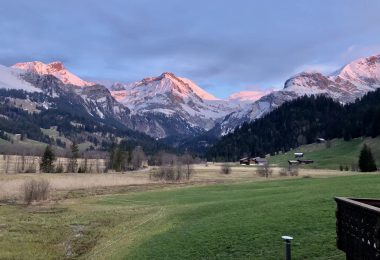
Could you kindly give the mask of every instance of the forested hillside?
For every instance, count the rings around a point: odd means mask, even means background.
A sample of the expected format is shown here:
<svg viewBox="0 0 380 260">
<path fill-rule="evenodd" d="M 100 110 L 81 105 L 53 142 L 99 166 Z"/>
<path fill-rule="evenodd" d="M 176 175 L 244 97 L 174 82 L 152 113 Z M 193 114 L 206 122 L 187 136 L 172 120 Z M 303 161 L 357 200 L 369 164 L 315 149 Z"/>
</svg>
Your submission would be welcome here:
<svg viewBox="0 0 380 260">
<path fill-rule="evenodd" d="M 362 136 L 368 136 L 375 137 L 380 135 L 380 90 L 369 93 L 362 98 L 354 103 L 344 106 L 328 97 L 322 96 L 318 96 L 302 97 L 284 104 L 262 118 L 250 123 L 246 123 L 232 133 L 225 136 L 218 142 L 210 148 L 207 155 L 209 159 L 234 161 L 243 156 L 263 156 L 266 154 L 274 154 L 278 152 L 285 152 L 298 146 L 315 142 L 317 138 L 333 139 L 334 138 L 343 138 L 346 140 Z"/>
<path fill-rule="evenodd" d="M 131 130 L 116 120 L 109 118 L 102 119 L 92 117 L 78 99 L 68 98 L 66 96 L 54 97 L 47 96 L 42 93 L 30 93 L 20 90 L 12 90 L 0 89 L 0 139 L 10 140 L 11 134 L 20 134 L 22 139 L 26 138 L 37 141 L 58 146 L 64 148 L 68 148 L 69 144 L 66 140 L 92 144 L 90 149 L 108 150 L 111 145 L 121 138 L 128 144 L 132 146 L 141 145 L 147 153 L 152 154 L 167 148 L 164 144 L 158 142 L 154 139 L 142 133 Z M 54 138 L 45 134 L 41 129 L 49 129 L 53 128 L 60 134 Z M 42 106 L 35 106 L 36 103 L 46 104 L 51 106 L 48 110 Z M 9 151 L 10 154 L 15 151 Z M 9 146 L 9 150 L 13 146 Z"/>
</svg>

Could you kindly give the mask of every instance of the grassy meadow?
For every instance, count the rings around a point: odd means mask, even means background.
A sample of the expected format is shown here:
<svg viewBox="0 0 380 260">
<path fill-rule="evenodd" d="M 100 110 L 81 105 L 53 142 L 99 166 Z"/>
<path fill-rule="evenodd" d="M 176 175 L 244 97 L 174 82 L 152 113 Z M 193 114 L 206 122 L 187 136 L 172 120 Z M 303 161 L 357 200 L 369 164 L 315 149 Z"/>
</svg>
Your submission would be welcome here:
<svg viewBox="0 0 380 260">
<path fill-rule="evenodd" d="M 286 153 L 270 157 L 269 162 L 280 167 L 284 167 L 288 166 L 288 160 L 294 160 L 294 152 L 304 152 L 304 159 L 311 159 L 315 161 L 313 164 L 301 166 L 304 168 L 314 169 L 329 169 L 338 170 L 341 164 L 343 167 L 347 166 L 350 170 L 352 164 L 357 164 L 360 152 L 364 144 L 367 144 L 371 149 L 377 165 L 380 165 L 380 137 L 375 138 L 357 138 L 349 141 L 345 141 L 341 139 L 335 139 L 331 141 L 331 147 L 327 148 L 326 143 L 317 143 L 301 146 L 293 150 Z"/>
<path fill-rule="evenodd" d="M 375 174 L 344 174 L 333 171 L 330 176 L 313 170 L 302 170 L 299 177 L 272 178 L 268 180 L 256 176 L 247 168 L 236 167 L 228 178 L 222 177 L 215 171 L 200 169 L 193 182 L 185 184 L 143 183 L 126 186 L 104 188 L 100 191 L 94 187 L 86 189 L 59 190 L 55 191 L 50 201 L 29 206 L 3 203 L 0 207 L 0 259 L 132 259 L 280 259 L 283 255 L 283 246 L 280 236 L 286 234 L 294 236 L 293 249 L 294 259 L 344 259 L 344 254 L 335 248 L 335 209 L 334 196 L 371 197 L 380 197 L 380 177 Z"/>
</svg>

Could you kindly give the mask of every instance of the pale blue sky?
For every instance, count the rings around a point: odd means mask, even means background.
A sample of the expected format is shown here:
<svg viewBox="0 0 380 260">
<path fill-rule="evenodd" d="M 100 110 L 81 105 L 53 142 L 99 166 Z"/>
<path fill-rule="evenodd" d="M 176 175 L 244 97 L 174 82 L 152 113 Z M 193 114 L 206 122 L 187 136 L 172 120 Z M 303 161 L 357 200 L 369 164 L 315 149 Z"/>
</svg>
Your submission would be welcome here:
<svg viewBox="0 0 380 260">
<path fill-rule="evenodd" d="M 280 88 L 288 77 L 303 70 L 320 70 L 325 73 L 329 73 L 355 58 L 380 53 L 380 1 L 376 0 L 276 0 L 257 1 L 253 0 L 194 0 L 190 1 L 174 0 L 109 0 L 105 1 L 87 0 L 67 0 L 63 1 L 47 0 L 14 0 L 2 2 L 0 9 L 0 63 L 8 66 L 20 61 L 40 60 L 46 62 L 57 60 L 63 61 L 68 69 L 84 78 L 117 81 L 135 81 L 145 77 L 158 75 L 165 71 L 170 71 L 180 76 L 189 78 L 218 97 L 225 97 L 238 90 Z"/>
</svg>

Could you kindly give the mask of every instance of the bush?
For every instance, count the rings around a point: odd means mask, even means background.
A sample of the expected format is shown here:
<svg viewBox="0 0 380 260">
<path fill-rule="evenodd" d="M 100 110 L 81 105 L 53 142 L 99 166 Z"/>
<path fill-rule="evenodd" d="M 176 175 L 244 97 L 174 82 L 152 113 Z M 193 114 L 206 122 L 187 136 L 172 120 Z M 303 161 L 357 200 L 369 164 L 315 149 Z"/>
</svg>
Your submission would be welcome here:
<svg viewBox="0 0 380 260">
<path fill-rule="evenodd" d="M 86 167 L 84 166 L 80 166 L 78 169 L 78 173 L 86 173 Z"/>
<path fill-rule="evenodd" d="M 285 168 L 281 168 L 279 172 L 279 175 L 282 176 L 288 176 L 288 170 Z"/>
<path fill-rule="evenodd" d="M 150 177 L 157 180 L 167 181 L 174 182 L 179 182 L 185 180 L 189 180 L 194 173 L 193 166 L 194 161 L 192 157 L 188 154 L 184 154 L 183 156 L 179 157 L 173 154 L 163 153 L 160 154 L 158 159 L 161 166 L 157 169 L 154 170 Z"/>
<path fill-rule="evenodd" d="M 181 181 L 186 178 L 186 174 L 183 173 L 183 170 L 182 165 L 178 164 L 174 165 L 163 165 L 161 166 L 155 171 L 150 175 L 150 177 L 156 180 L 168 181 L 171 182 L 177 182 Z"/>
<path fill-rule="evenodd" d="M 351 166 L 351 171 L 356 172 L 357 172 L 359 168 L 357 163 L 352 163 Z"/>
<path fill-rule="evenodd" d="M 231 166 L 227 163 L 226 163 L 222 165 L 220 171 L 221 174 L 225 174 L 226 175 L 231 174 L 232 170 L 231 171 Z"/>
<path fill-rule="evenodd" d="M 279 172 L 279 175 L 282 176 L 298 176 L 299 174 L 299 172 L 298 167 L 292 167 L 289 169 L 285 168 L 281 168 Z M 263 173 L 258 174 L 263 177 L 265 177 L 265 174 Z M 261 174 L 263 175 L 260 175 Z"/>
<path fill-rule="evenodd" d="M 261 177 L 263 177 L 267 178 L 271 176 L 273 171 L 268 164 L 266 164 L 258 166 L 257 171 L 256 169 L 257 174 Z"/>
<path fill-rule="evenodd" d="M 289 175 L 292 176 L 298 176 L 299 175 L 299 171 L 298 167 L 292 167 L 289 172 Z"/>
<path fill-rule="evenodd" d="M 56 166 L 55 173 L 63 173 L 64 171 L 63 165 L 61 164 L 59 164 Z"/>
<path fill-rule="evenodd" d="M 40 180 L 31 179 L 33 180 L 27 180 L 22 187 L 24 194 L 24 201 L 29 205 L 31 202 L 36 201 L 47 200 L 49 195 L 50 188 L 50 184 L 47 180 L 43 179 L 38 179 Z"/>
</svg>

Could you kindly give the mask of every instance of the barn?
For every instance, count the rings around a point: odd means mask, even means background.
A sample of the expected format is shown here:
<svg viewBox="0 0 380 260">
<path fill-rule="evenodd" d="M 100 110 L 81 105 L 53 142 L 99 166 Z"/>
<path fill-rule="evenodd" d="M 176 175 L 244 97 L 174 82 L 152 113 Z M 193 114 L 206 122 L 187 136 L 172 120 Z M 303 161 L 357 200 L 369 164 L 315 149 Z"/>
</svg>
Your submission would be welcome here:
<svg viewBox="0 0 380 260">
<path fill-rule="evenodd" d="M 262 158 L 258 157 L 252 158 L 249 157 L 245 157 L 239 160 L 241 165 L 249 165 L 253 164 L 260 165 L 264 165 L 268 163 L 266 158 Z"/>
</svg>

